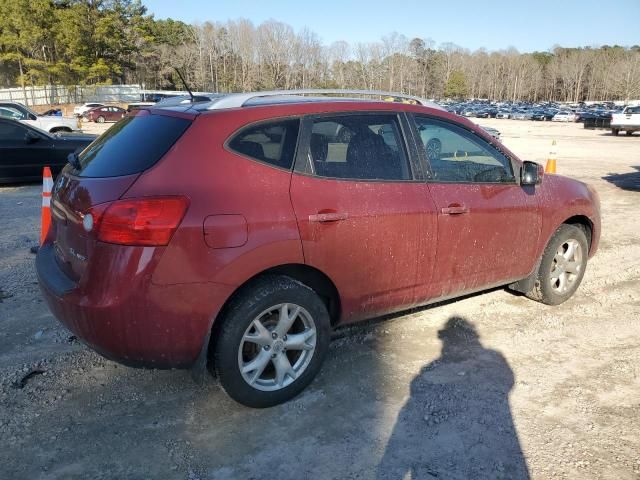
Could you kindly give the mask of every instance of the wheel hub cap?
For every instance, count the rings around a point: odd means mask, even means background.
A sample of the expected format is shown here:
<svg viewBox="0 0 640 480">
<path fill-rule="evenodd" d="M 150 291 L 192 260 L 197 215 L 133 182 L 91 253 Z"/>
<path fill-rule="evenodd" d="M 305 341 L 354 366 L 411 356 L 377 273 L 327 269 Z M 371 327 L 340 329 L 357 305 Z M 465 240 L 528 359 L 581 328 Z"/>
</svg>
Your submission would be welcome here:
<svg viewBox="0 0 640 480">
<path fill-rule="evenodd" d="M 274 354 L 278 354 L 282 352 L 284 348 L 285 345 L 283 341 L 279 339 L 275 340 L 277 341 L 274 341 L 271 348 Z"/>
</svg>

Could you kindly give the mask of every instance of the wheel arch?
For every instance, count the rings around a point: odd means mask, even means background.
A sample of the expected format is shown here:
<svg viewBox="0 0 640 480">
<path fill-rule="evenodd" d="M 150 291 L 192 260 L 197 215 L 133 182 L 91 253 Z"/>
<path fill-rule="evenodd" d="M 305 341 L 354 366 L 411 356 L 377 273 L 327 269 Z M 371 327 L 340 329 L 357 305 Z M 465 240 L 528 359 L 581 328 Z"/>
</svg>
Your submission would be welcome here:
<svg viewBox="0 0 640 480">
<path fill-rule="evenodd" d="M 255 274 L 235 289 L 227 299 L 214 318 L 207 337 L 204 341 L 200 355 L 192 367 L 193 378 L 202 382 L 204 371 L 208 368 L 213 374 L 213 356 L 218 329 L 221 328 L 223 322 L 219 321 L 224 315 L 231 302 L 261 278 L 268 275 L 281 275 L 290 277 L 306 285 L 318 294 L 327 307 L 330 316 L 331 326 L 335 326 L 340 321 L 341 307 L 341 300 L 337 289 L 333 281 L 324 273 L 316 268 L 303 264 L 291 263 L 271 267 Z"/>
<path fill-rule="evenodd" d="M 585 215 L 575 215 L 563 221 L 562 224 L 567 224 L 577 226 L 583 230 L 587 238 L 588 248 L 591 253 L 593 234 L 593 230 L 594 226 L 592 221 Z"/>
<path fill-rule="evenodd" d="M 590 253 L 592 249 L 593 232 L 594 224 L 588 216 L 581 214 L 576 214 L 559 223 L 551 232 L 544 245 L 535 264 L 533 271 L 525 278 L 513 283 L 509 284 L 509 288 L 522 293 L 526 293 L 532 289 L 535 283 L 537 273 L 545 250 L 549 242 L 557 230 L 564 224 L 576 226 L 584 231 L 587 238 L 588 249 Z"/>
<path fill-rule="evenodd" d="M 52 127 L 49 131 L 50 133 L 63 132 L 72 132 L 72 130 L 70 127 L 64 126 L 54 126 L 56 127 Z"/>
<path fill-rule="evenodd" d="M 257 280 L 267 275 L 279 275 L 291 277 L 307 286 L 316 292 L 321 298 L 327 307 L 330 317 L 332 326 L 336 325 L 340 318 L 341 306 L 339 293 L 334 283 L 325 273 L 314 267 L 308 265 L 295 263 L 290 263 L 271 267 L 255 274 L 235 289 L 226 301 L 216 316 L 213 322 L 213 327 L 215 330 L 215 325 L 221 323 L 217 320 L 224 315 L 225 310 L 229 304 L 234 298 L 252 285 Z"/>
</svg>

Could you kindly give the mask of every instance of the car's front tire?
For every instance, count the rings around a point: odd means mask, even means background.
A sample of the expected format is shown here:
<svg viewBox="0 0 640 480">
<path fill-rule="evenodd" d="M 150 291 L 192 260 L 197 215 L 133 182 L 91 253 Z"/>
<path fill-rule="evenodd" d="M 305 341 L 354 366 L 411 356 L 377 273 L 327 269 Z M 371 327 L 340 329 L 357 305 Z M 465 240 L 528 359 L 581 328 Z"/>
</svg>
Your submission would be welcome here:
<svg viewBox="0 0 640 480">
<path fill-rule="evenodd" d="M 330 320 L 326 306 L 317 294 L 307 286 L 289 277 L 269 275 L 255 281 L 237 295 L 224 312 L 214 345 L 214 367 L 222 387 L 231 398 L 247 406 L 257 408 L 269 407 L 285 402 L 300 393 L 313 379 L 319 371 L 328 350 L 330 339 Z"/>
<path fill-rule="evenodd" d="M 558 305 L 569 299 L 575 293 L 583 278 L 588 260 L 588 241 L 584 230 L 580 227 L 575 225 L 563 224 L 556 231 L 545 248 L 536 276 L 534 286 L 526 295 L 530 298 L 549 305 Z"/>
</svg>

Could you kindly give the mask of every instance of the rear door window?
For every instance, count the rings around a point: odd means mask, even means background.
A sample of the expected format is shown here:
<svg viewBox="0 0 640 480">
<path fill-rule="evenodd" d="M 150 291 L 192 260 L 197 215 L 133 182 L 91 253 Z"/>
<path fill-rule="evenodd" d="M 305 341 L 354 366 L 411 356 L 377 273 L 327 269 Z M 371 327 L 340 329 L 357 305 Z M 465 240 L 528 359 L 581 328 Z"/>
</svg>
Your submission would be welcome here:
<svg viewBox="0 0 640 480">
<path fill-rule="evenodd" d="M 273 121 L 263 122 L 249 126 L 238 133 L 228 142 L 228 147 L 235 152 L 255 160 L 281 168 L 290 169 L 294 158 L 298 135 L 300 119 L 280 119 Z"/>
<path fill-rule="evenodd" d="M 117 123 L 79 154 L 81 169 L 73 173 L 85 177 L 114 177 L 139 173 L 155 165 L 182 135 L 191 124 L 191 120 L 176 117 L 144 113 L 140 115 L 128 117 Z"/>
<path fill-rule="evenodd" d="M 399 120 L 397 114 L 365 114 L 359 113 L 335 116 L 325 116 L 314 118 L 312 123 L 308 157 L 310 161 L 312 173 L 321 177 L 370 180 L 411 180 L 411 173 L 407 159 Z"/>
</svg>

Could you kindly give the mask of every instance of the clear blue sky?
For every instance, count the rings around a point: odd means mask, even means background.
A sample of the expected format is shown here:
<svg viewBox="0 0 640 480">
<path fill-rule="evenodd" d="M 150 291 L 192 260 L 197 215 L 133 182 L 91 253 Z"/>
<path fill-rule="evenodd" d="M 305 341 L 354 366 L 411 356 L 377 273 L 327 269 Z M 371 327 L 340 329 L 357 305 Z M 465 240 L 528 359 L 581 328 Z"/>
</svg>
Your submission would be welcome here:
<svg viewBox="0 0 640 480">
<path fill-rule="evenodd" d="M 254 1 L 244 0 L 141 0 L 157 18 L 173 18 L 187 23 L 247 18 L 256 25 L 270 18 L 287 23 L 297 31 L 306 26 L 317 34 L 325 45 L 343 39 L 351 43 L 379 41 L 382 36 L 395 31 L 409 37 L 432 38 L 436 43 L 451 42 L 472 50 L 483 47 L 489 50 L 498 50 L 512 46 L 521 51 L 547 50 L 558 44 L 565 47 L 611 45 L 616 44 L 627 46 L 640 44 L 640 0 L 439 0 L 369 1 L 355 0 L 317 0 L 313 1 L 271 0 Z"/>
</svg>

